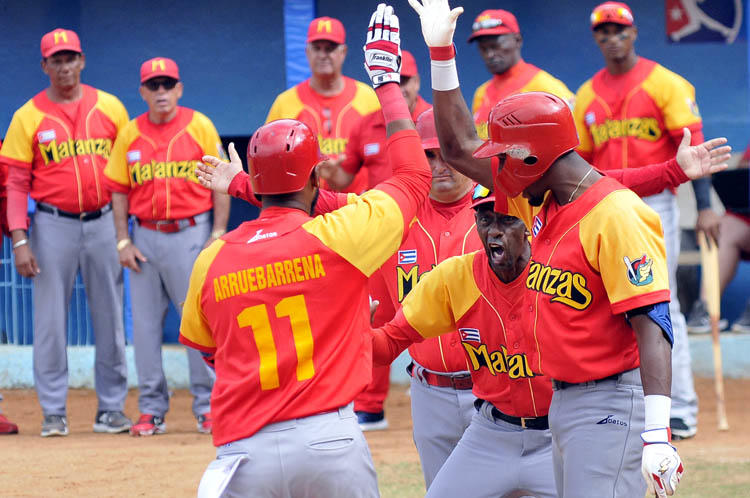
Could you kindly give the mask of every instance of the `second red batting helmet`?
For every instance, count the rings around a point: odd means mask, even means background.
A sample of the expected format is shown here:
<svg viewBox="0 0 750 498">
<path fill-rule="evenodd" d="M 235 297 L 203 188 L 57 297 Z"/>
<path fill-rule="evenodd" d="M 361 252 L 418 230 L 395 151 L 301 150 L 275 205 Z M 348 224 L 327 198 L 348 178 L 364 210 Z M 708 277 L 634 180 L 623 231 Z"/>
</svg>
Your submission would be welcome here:
<svg viewBox="0 0 750 498">
<path fill-rule="evenodd" d="M 496 183 L 508 196 L 515 197 L 531 184 L 538 180 L 559 157 L 575 148 L 579 142 L 572 114 L 567 104 L 557 96 L 542 92 L 529 92 L 510 96 L 496 104 L 491 111 L 488 119 L 489 139 L 474 152 L 474 158 L 487 158 L 499 155 L 505 155 L 504 167 L 496 174 Z"/>
<path fill-rule="evenodd" d="M 254 192 L 258 194 L 278 194 L 298 192 L 304 188 L 314 168 L 325 156 L 321 155 L 317 138 L 306 124 L 292 119 L 281 119 L 264 124 L 254 133 L 248 145 L 247 156 L 249 173 Z"/>
</svg>

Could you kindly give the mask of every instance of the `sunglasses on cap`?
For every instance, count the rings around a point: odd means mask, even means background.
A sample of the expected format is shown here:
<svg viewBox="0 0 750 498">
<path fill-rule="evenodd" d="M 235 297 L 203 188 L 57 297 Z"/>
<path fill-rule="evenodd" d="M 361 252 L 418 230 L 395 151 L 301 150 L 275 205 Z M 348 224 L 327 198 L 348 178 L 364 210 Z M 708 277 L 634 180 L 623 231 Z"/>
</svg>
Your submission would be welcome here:
<svg viewBox="0 0 750 498">
<path fill-rule="evenodd" d="M 154 78 L 144 82 L 143 84 L 148 90 L 152 91 L 156 91 L 163 86 L 165 90 L 171 90 L 175 87 L 178 82 L 178 80 L 171 78 Z"/>
<path fill-rule="evenodd" d="M 502 20 L 498 19 L 486 19 L 479 21 L 472 23 L 472 31 L 476 31 L 484 29 L 491 29 L 503 25 Z"/>
<path fill-rule="evenodd" d="M 492 191 L 480 184 L 477 184 L 473 191 L 472 198 L 472 202 L 482 199 L 486 198 L 491 195 Z"/>
</svg>

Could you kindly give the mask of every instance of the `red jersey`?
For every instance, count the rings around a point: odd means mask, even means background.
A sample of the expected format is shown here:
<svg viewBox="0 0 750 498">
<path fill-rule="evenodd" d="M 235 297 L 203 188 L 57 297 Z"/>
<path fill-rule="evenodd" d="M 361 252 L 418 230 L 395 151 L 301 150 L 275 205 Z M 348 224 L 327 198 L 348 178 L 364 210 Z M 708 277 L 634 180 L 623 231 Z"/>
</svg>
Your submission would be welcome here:
<svg viewBox="0 0 750 498">
<path fill-rule="evenodd" d="M 394 164 L 394 177 L 339 210 L 313 218 L 299 210 L 274 207 L 262 210 L 260 217 L 223 236 L 200 254 L 193 269 L 179 334 L 181 343 L 215 356 L 216 378 L 212 395 L 213 435 L 216 446 L 251 436 L 267 424 L 334 410 L 352 401 L 370 381 L 372 369 L 367 280 L 402 243 L 410 223 L 429 191 L 430 173 L 415 130 L 405 130 L 390 137 L 388 152 Z"/>
<path fill-rule="evenodd" d="M 344 152 L 349 138 L 363 116 L 380 109 L 379 101 L 374 91 L 370 86 L 342 75 L 344 82 L 344 88 L 338 95 L 331 97 L 322 96 L 313 90 L 307 80 L 280 94 L 271 106 L 266 122 L 284 118 L 296 119 L 306 124 L 317 134 L 321 152 L 333 158 Z M 344 190 L 348 192 L 360 193 L 367 189 L 366 169 Z"/>
<path fill-rule="evenodd" d="M 176 115 L 169 123 L 155 124 L 150 121 L 147 112 L 129 122 L 118 135 L 110 158 L 104 172 L 107 178 L 107 185 L 111 190 L 128 195 L 129 213 L 142 220 L 159 220 L 182 219 L 210 210 L 213 204 L 211 191 L 199 185 L 195 170 L 202 156 L 208 154 L 218 157 L 224 156 L 219 136 L 212 122 L 202 113 L 179 106 Z"/>
<path fill-rule="evenodd" d="M 683 135 L 682 128 L 687 126 L 691 131 L 693 144 L 703 143 L 702 122 L 695 99 L 695 91 L 692 85 L 683 78 L 653 61 L 641 57 L 629 72 L 619 75 L 613 75 L 605 68 L 583 84 L 577 92 L 574 116 L 580 141 L 577 151 L 587 160 L 602 170 L 638 167 L 674 158 Z"/>
<path fill-rule="evenodd" d="M 550 379 L 532 371 L 530 359 L 537 353 L 534 337 L 526 331 L 522 319 L 526 293 L 525 284 L 529 266 L 512 282 L 505 284 L 497 278 L 490 268 L 485 251 L 481 250 L 446 260 L 425 276 L 405 299 L 394 320 L 374 332 L 374 359 L 376 363 L 389 363 L 407 344 L 458 332 L 458 343 L 472 376 L 474 394 L 479 398 L 489 401 L 502 412 L 517 417 L 541 417 L 547 415 L 552 393 Z"/>
<path fill-rule="evenodd" d="M 555 379 L 577 383 L 600 379 L 639 366 L 639 354 L 635 334 L 623 315 L 626 311 L 661 302 L 668 302 L 670 298 L 663 232 L 659 216 L 635 194 L 610 178 L 601 179 L 571 203 L 561 207 L 550 194 L 541 209 L 532 219 L 524 218 L 532 233 L 532 259 L 525 285 L 531 294 L 529 306 L 523 309 L 530 330 L 539 346 L 538 371 Z M 521 217 L 528 216 L 528 211 L 515 214 L 514 203 L 509 203 L 510 213 Z"/>
<path fill-rule="evenodd" d="M 548 73 L 533 65 L 527 63 L 521 60 L 505 72 L 501 74 L 495 74 L 492 78 L 478 87 L 474 94 L 472 104 L 472 110 L 474 121 L 479 137 L 484 140 L 488 139 L 487 126 L 490 111 L 499 101 L 511 95 L 535 91 L 541 91 L 553 94 L 572 104 L 573 94 L 566 85 Z"/>
<path fill-rule="evenodd" d="M 341 164 L 342 168 L 349 173 L 355 175 L 363 169 L 367 169 L 368 183 L 368 189 L 374 188 L 378 184 L 392 175 L 392 168 L 385 155 L 386 131 L 386 124 L 381 110 L 378 110 L 363 117 L 359 124 L 349 138 L 346 147 L 344 160 Z M 416 123 L 417 116 L 432 107 L 419 95 L 411 119 Z"/>
<path fill-rule="evenodd" d="M 27 229 L 26 208 L 26 197 L 29 193 L 34 200 L 50 204 L 60 209 L 75 213 L 99 209 L 110 202 L 110 194 L 103 184 L 103 170 L 109 157 L 117 133 L 128 121 L 127 111 L 116 97 L 87 85 L 81 85 L 82 97 L 76 102 L 62 104 L 51 101 L 45 91 L 41 91 L 14 113 L 0 156 L 0 163 L 18 170 L 9 172 L 9 176 L 19 175 L 24 178 L 8 183 L 9 203 L 9 221 L 11 229 Z"/>
</svg>

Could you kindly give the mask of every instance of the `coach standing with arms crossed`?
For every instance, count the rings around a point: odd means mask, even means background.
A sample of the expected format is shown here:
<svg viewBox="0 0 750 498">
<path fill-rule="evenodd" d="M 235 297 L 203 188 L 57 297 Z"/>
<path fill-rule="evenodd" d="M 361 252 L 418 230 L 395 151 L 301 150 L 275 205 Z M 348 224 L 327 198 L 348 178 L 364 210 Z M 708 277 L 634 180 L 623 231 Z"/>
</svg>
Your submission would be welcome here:
<svg viewBox="0 0 750 498">
<path fill-rule="evenodd" d="M 8 221 L 12 236 L 16 270 L 23 276 L 33 278 L 34 339 L 33 354 L 34 381 L 43 413 L 42 436 L 67 435 L 66 400 L 68 387 L 66 345 L 68 308 L 76 274 L 79 268 L 86 288 L 96 342 L 95 377 L 98 406 L 94 432 L 125 432 L 132 425 L 122 412 L 127 391 L 124 331 L 122 317 L 122 273 L 117 259 L 109 193 L 102 184 L 103 170 L 118 131 L 128 120 L 127 112 L 117 97 L 80 83 L 80 74 L 86 64 L 77 33 L 69 30 L 56 29 L 44 35 L 41 42 L 41 69 L 49 76 L 50 86 L 35 96 L 15 112 L 0 154 L 0 163 L 8 166 Z M 27 198 L 29 194 L 37 203 L 33 231 L 27 236 Z"/>
<path fill-rule="evenodd" d="M 163 433 L 165 429 L 164 416 L 169 406 L 169 396 L 161 358 L 162 326 L 170 299 L 180 313 L 187 292 L 192 265 L 202 248 L 225 233 L 229 214 L 229 197 L 224 194 L 215 194 L 200 185 L 195 175 L 196 163 L 206 154 L 223 156 L 220 139 L 212 122 L 202 113 L 176 105 L 184 92 L 177 64 L 171 59 L 158 57 L 142 63 L 140 74 L 140 94 L 148 105 L 148 111 L 127 124 L 119 134 L 105 171 L 108 188 L 112 189 L 114 217 L 120 263 L 133 271 L 131 279 L 135 357 L 139 381 L 139 398 L 140 420 L 130 429 L 133 436 Z M 197 351 L 189 348 L 188 353 L 191 392 L 194 396 L 193 409 L 199 432 L 211 433 L 210 396 L 213 383 L 212 377 Z M 128 213 L 137 219 L 132 241 L 128 234 Z M 213 229 L 210 222 L 213 207 Z"/>
</svg>

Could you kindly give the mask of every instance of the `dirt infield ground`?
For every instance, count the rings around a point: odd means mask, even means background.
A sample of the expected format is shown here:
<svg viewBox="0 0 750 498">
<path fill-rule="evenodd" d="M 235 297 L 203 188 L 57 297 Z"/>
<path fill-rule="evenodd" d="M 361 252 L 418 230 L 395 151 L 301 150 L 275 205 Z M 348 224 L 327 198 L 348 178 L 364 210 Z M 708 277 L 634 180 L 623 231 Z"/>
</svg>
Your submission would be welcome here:
<svg viewBox="0 0 750 498">
<path fill-rule="evenodd" d="M 195 421 L 190 412 L 190 394 L 179 390 L 172 399 L 172 407 L 166 418 L 168 434 L 139 439 L 121 435 L 95 434 L 91 431 L 97 403 L 91 391 L 74 389 L 69 396 L 69 418 L 71 433 L 67 438 L 39 438 L 41 414 L 34 392 L 29 390 L 6 390 L 2 408 L 9 417 L 20 425 L 21 435 L 0 437 L 0 497 L 122 497 L 126 496 L 169 497 L 194 496 L 203 470 L 215 453 L 209 437 L 196 432 Z M 716 429 L 716 416 L 712 380 L 696 379 L 701 404 L 699 433 L 694 439 L 678 443 L 680 453 L 686 462 L 687 473 L 678 495 L 682 497 L 750 497 L 750 431 L 745 423 L 750 411 L 750 380 L 728 380 L 726 384 L 729 418 L 733 431 L 720 433 Z M 424 494 L 418 458 L 412 442 L 409 400 L 404 386 L 394 386 L 385 408 L 391 429 L 367 435 L 377 468 L 383 497 L 416 497 Z M 136 392 L 130 391 L 125 412 L 134 417 L 137 411 Z"/>
</svg>

